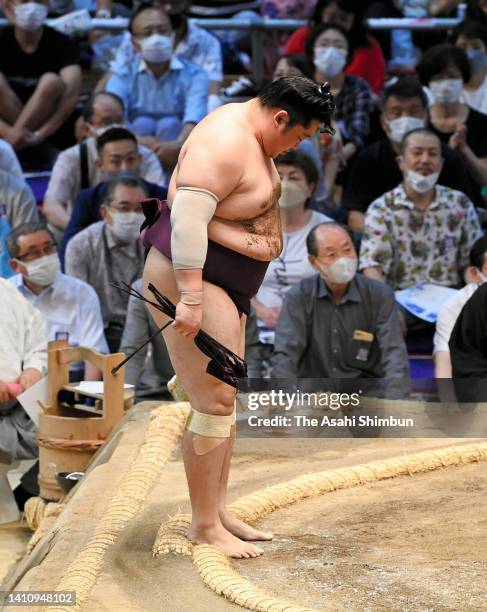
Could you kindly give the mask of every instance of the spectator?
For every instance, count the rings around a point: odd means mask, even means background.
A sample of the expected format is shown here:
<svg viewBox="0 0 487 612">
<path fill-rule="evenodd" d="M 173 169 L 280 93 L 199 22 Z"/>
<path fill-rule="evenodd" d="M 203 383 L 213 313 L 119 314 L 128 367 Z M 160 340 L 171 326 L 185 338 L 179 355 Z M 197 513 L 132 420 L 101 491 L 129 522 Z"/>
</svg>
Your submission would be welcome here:
<svg viewBox="0 0 487 612">
<path fill-rule="evenodd" d="M 458 401 L 463 402 L 485 402 L 487 398 L 487 330 L 485 313 L 487 312 L 487 284 L 484 284 L 475 292 L 462 309 L 450 336 L 449 345 L 454 383 Z"/>
<path fill-rule="evenodd" d="M 88 283 L 95 289 L 100 301 L 105 329 L 105 335 L 111 353 L 117 352 L 120 342 L 127 313 L 128 295 L 112 287 L 111 283 L 125 282 L 130 285 L 143 274 L 144 251 L 140 238 L 140 227 L 144 219 L 140 202 L 149 195 L 145 186 L 139 179 L 126 177 L 112 180 L 106 190 L 101 211 L 102 221 L 93 224 L 80 232 L 69 242 L 66 252 L 66 272 Z"/>
<path fill-rule="evenodd" d="M 382 111 L 380 120 L 387 137 L 363 149 L 352 165 L 350 176 L 345 189 L 342 206 L 349 211 L 349 224 L 352 230 L 358 232 L 363 232 L 364 215 L 369 204 L 401 183 L 403 177 L 397 161 L 402 139 L 407 132 L 413 129 L 426 126 L 428 119 L 427 97 L 418 81 L 413 77 L 406 77 L 398 80 L 384 90 L 381 100 Z M 477 204 L 482 203 L 480 194 L 473 189 L 466 168 L 463 157 L 460 153 L 442 144 L 442 156 L 444 160 L 438 182 L 443 185 L 464 193 Z M 473 199 L 476 194 L 479 199 Z"/>
<path fill-rule="evenodd" d="M 468 270 L 468 276 L 472 281 L 460 290 L 451 298 L 444 303 L 440 309 L 436 323 L 436 329 L 434 339 L 434 348 L 435 374 L 436 378 L 451 378 L 452 374 L 452 370 L 449 347 L 448 344 L 452 330 L 463 307 L 480 285 L 487 281 L 487 262 L 485 256 L 487 252 L 487 237 L 483 236 L 475 242 L 470 252 L 470 266 Z"/>
<path fill-rule="evenodd" d="M 53 235 L 43 223 L 27 223 L 14 230 L 7 239 L 7 245 L 12 267 L 18 273 L 9 280 L 30 303 L 42 313 L 47 323 L 47 341 L 63 339 L 68 341 L 71 346 L 85 346 L 107 354 L 108 348 L 104 334 L 99 300 L 94 289 L 81 280 L 61 273 L 60 264 Z M 84 372 L 84 380 L 98 380 L 102 377 L 99 369 L 85 361 Z M 72 373 L 77 380 L 83 379 L 83 364 L 76 364 L 72 369 Z"/>
<path fill-rule="evenodd" d="M 69 148 L 59 154 L 53 168 L 44 201 L 43 210 L 50 222 L 56 227 L 63 230 L 68 226 L 73 204 L 79 191 L 98 185 L 102 179 L 101 171 L 98 162 L 97 138 L 113 127 L 122 127 L 124 122 L 123 102 L 116 95 L 105 92 L 99 92 L 94 94 L 88 99 L 83 110 L 84 125 L 83 129 L 88 137 L 85 142 Z M 140 177 L 154 184 L 163 185 L 165 181 L 160 163 L 153 151 L 143 145 L 139 145 L 140 161 Z"/>
<path fill-rule="evenodd" d="M 450 38 L 451 42 L 464 50 L 467 54 L 470 63 L 471 77 L 469 81 L 465 84 L 461 101 L 481 113 L 487 114 L 487 26 L 471 21 L 467 21 L 458 25 L 453 31 Z"/>
<path fill-rule="evenodd" d="M 209 81 L 209 111 L 220 105 L 219 93 L 223 78 L 221 42 L 212 33 L 188 21 L 188 14 L 192 4 L 191 0 L 171 0 L 166 2 L 163 0 L 151 2 L 152 6 L 159 6 L 168 13 L 175 36 L 174 47 L 174 53 L 200 66 L 207 73 Z M 134 62 L 136 58 L 136 52 L 132 43 L 130 33 L 126 31 L 122 42 L 110 67 L 110 74 L 117 74 L 124 71 L 125 67 Z"/>
<path fill-rule="evenodd" d="M 127 123 L 157 155 L 165 168 L 175 166 L 182 145 L 193 128 L 207 113 L 208 91 L 208 77 L 204 70 L 195 64 L 174 54 L 174 33 L 168 15 L 161 9 L 142 3 L 133 14 L 129 26 L 134 47 L 141 55 L 121 73 L 110 77 L 106 86 L 106 90 L 117 95 L 124 101 Z"/>
<path fill-rule="evenodd" d="M 23 172 L 14 150 L 10 144 L 4 140 L 0 138 L 0 169 L 10 174 L 16 175 L 19 178 L 23 179 Z"/>
<path fill-rule="evenodd" d="M 105 197 L 109 180 L 122 176 L 140 177 L 141 157 L 139 152 L 136 138 L 132 133 L 124 128 L 115 127 L 108 130 L 97 138 L 97 149 L 99 158 L 96 163 L 102 181 L 95 187 L 83 190 L 78 194 L 75 200 L 72 214 L 65 232 L 60 255 L 62 263 L 64 259 L 64 254 L 69 240 L 81 230 L 100 220 L 100 207 Z M 165 199 L 168 190 L 141 179 L 150 197 Z"/>
<path fill-rule="evenodd" d="M 6 280 L 0 278 L 0 290 L 2 298 L 0 302 L 0 462 L 10 464 L 17 460 L 31 459 L 38 456 L 37 429 L 23 408 L 16 400 L 17 395 L 37 383 L 47 372 L 47 345 L 45 323 L 41 313 L 33 306 Z M 23 503 L 28 497 L 39 494 L 37 479 L 33 476 L 37 470 L 30 470 L 21 478 L 21 484 L 14 492 L 20 509 L 23 510 Z M 21 386 L 17 391 L 7 386 L 12 382 Z"/>
<path fill-rule="evenodd" d="M 437 134 L 441 141 L 460 151 L 464 156 L 471 179 L 479 188 L 487 183 L 487 142 L 484 136 L 487 132 L 487 116 L 471 108 L 460 101 L 465 84 L 470 81 L 471 73 L 468 58 L 464 50 L 454 45 L 449 44 L 435 45 L 426 51 L 421 62 L 418 67 L 418 74 L 422 84 L 428 86 L 431 94 L 432 102 L 430 109 L 430 127 Z"/>
<path fill-rule="evenodd" d="M 383 87 L 385 76 L 385 60 L 381 49 L 376 39 L 367 32 L 364 26 L 364 17 L 363 10 L 355 0 L 319 0 L 315 7 L 314 13 L 310 20 L 310 26 L 297 29 L 290 37 L 285 47 L 285 54 L 304 54 L 307 42 L 311 29 L 322 23 L 336 23 L 343 27 L 349 34 L 349 38 L 353 53 L 351 60 L 344 71 L 348 74 L 359 77 L 367 81 L 374 94 L 379 94 Z"/>
<path fill-rule="evenodd" d="M 125 382 L 135 385 L 137 394 L 149 395 L 158 394 L 166 391 L 167 382 L 171 379 L 174 373 L 162 334 L 157 334 L 151 341 L 151 354 L 148 361 L 148 349 L 147 345 L 130 359 L 125 366 Z M 119 350 L 129 356 L 135 351 L 150 337 L 158 330 L 144 302 L 131 296 L 129 297 L 126 322 Z M 133 285 L 134 289 L 142 293 L 142 280 L 138 279 Z"/>
<path fill-rule="evenodd" d="M 336 109 L 334 115 L 334 120 L 340 131 L 342 142 L 342 147 L 339 155 L 344 166 L 363 145 L 366 136 L 369 130 L 369 116 L 372 110 L 372 96 L 369 86 L 363 79 L 345 73 L 344 69 L 350 59 L 351 51 L 347 32 L 341 26 L 334 24 L 320 24 L 311 31 L 307 43 L 306 49 L 308 58 L 312 61 L 315 67 L 315 81 L 320 82 L 329 81 L 335 100 Z"/>
<path fill-rule="evenodd" d="M 9 257 L 5 243 L 8 234 L 23 224 L 29 222 L 34 222 L 38 220 L 38 215 L 37 208 L 34 196 L 31 190 L 22 178 L 0 169 L 0 277 L 7 278 L 15 273 L 10 265 Z"/>
<path fill-rule="evenodd" d="M 285 297 L 276 330 L 275 353 L 271 361 L 273 377 L 281 379 L 312 378 L 362 379 L 367 378 L 385 378 L 390 396 L 401 396 L 407 393 L 409 386 L 409 370 L 407 354 L 402 336 L 392 291 L 384 285 L 356 273 L 357 257 L 351 237 L 345 228 L 335 223 L 325 223 L 317 226 L 308 234 L 307 245 L 310 263 L 318 274 L 306 278 L 289 290 Z"/>
<path fill-rule="evenodd" d="M 273 80 L 283 77 L 290 76 L 304 76 L 313 79 L 313 66 L 308 62 L 307 58 L 301 55 L 288 54 L 280 57 L 276 63 L 272 76 Z"/>
<path fill-rule="evenodd" d="M 373 202 L 367 211 L 365 219 L 365 228 L 360 251 L 360 268 L 366 276 L 385 282 L 395 290 L 407 288 L 422 282 L 428 282 L 449 287 L 458 287 L 461 281 L 461 275 L 468 262 L 468 253 L 481 232 L 476 210 L 468 198 L 462 193 L 437 184 L 442 165 L 441 146 L 438 137 L 429 130 L 423 128 L 411 131 L 403 138 L 399 162 L 404 178 L 402 184 Z M 404 310 L 405 322 L 411 334 L 432 333 L 434 325 L 424 321 Z"/>
<path fill-rule="evenodd" d="M 48 0 L 35 0 L 25 3 L 21 0 L 6 0 L 3 5 L 6 17 L 14 24 L 3 28 L 0 33 L 0 135 L 16 149 L 40 144 L 62 127 L 73 111 L 78 101 L 81 88 L 81 73 L 78 50 L 73 42 L 66 36 L 44 25 L 47 14 Z"/>
<path fill-rule="evenodd" d="M 280 214 L 284 240 L 283 250 L 278 258 L 270 263 L 262 284 L 252 304 L 256 312 L 260 344 L 260 360 L 264 365 L 264 371 L 273 351 L 274 341 L 274 332 L 285 293 L 294 285 L 304 278 L 314 274 L 314 269 L 307 258 L 306 245 L 306 237 L 313 227 L 330 219 L 326 216 L 309 208 L 308 204 L 313 194 L 318 178 L 318 172 L 312 159 L 301 151 L 295 150 L 279 156 L 276 160 L 276 165 L 281 181 Z"/>
</svg>

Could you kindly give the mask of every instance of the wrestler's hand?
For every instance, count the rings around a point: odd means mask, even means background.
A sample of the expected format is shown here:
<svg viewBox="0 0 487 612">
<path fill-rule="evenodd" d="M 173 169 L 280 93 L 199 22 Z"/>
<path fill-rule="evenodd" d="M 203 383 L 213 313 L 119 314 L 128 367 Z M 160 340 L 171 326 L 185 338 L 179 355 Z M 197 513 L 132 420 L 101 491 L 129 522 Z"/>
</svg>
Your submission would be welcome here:
<svg viewBox="0 0 487 612">
<path fill-rule="evenodd" d="M 173 326 L 176 331 L 189 338 L 194 338 L 197 334 L 201 327 L 202 323 L 203 309 L 201 304 L 197 305 L 188 305 L 178 301 L 176 308 L 176 317 Z"/>
</svg>

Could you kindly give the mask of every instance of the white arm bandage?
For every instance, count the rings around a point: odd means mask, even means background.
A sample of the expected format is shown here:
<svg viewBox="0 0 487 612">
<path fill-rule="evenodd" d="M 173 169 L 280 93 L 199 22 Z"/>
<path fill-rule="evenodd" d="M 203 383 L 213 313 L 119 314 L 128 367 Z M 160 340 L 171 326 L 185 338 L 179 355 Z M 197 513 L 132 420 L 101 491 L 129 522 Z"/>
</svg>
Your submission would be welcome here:
<svg viewBox="0 0 487 612">
<path fill-rule="evenodd" d="M 171 213 L 171 224 L 172 228 L 171 239 L 171 254 L 174 269 L 203 269 L 207 253 L 208 242 L 207 227 L 215 211 L 218 201 L 217 197 L 212 193 L 204 189 L 185 187 L 176 189 L 176 194 L 172 204 Z"/>
</svg>

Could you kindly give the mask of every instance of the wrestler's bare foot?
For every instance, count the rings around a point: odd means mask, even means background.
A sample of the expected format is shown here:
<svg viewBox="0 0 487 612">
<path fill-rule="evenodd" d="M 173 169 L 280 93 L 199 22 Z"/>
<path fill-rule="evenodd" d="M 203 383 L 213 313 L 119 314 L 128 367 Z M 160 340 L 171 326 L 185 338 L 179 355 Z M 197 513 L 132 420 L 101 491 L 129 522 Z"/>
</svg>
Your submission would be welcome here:
<svg viewBox="0 0 487 612">
<path fill-rule="evenodd" d="M 188 539 L 195 544 L 211 544 L 223 551 L 225 555 L 234 558 L 253 558 L 262 555 L 264 551 L 258 547 L 250 543 L 241 540 L 233 535 L 221 525 L 206 527 L 191 526 L 187 535 Z"/>
<path fill-rule="evenodd" d="M 265 541 L 272 540 L 273 534 L 269 532 L 260 531 L 252 527 L 236 517 L 236 516 L 227 510 L 219 511 L 220 520 L 225 528 L 234 535 L 243 540 L 248 541 Z"/>
</svg>

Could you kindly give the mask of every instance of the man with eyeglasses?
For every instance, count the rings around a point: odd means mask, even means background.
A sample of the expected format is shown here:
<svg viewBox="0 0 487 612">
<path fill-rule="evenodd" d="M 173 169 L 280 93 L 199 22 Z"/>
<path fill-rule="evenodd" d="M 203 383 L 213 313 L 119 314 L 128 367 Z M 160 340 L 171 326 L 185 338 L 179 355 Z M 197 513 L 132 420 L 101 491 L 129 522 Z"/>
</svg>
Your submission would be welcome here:
<svg viewBox="0 0 487 612">
<path fill-rule="evenodd" d="M 144 2 L 136 10 L 131 18 L 129 26 L 134 47 L 140 55 L 120 73 L 110 77 L 105 90 L 119 96 L 124 102 L 127 123 L 140 138 L 141 142 L 154 150 L 165 168 L 172 168 L 176 163 L 182 145 L 195 125 L 207 114 L 208 105 L 209 81 L 207 73 L 197 65 L 174 53 L 174 33 L 169 16 L 161 9 Z"/>
<path fill-rule="evenodd" d="M 148 191 L 144 183 L 136 178 L 123 177 L 112 180 L 108 185 L 101 209 L 102 220 L 87 227 L 71 239 L 67 247 L 65 258 L 66 272 L 88 283 L 95 289 L 100 301 L 107 342 L 111 352 L 118 351 L 127 313 L 128 295 L 115 289 L 110 284 L 122 282 L 132 285 L 135 280 L 141 277 L 144 263 L 144 248 L 140 239 L 140 227 L 145 219 L 142 213 L 141 201 L 148 197 Z"/>
<path fill-rule="evenodd" d="M 47 340 L 66 340 L 73 346 L 79 345 L 88 347 L 107 354 L 108 348 L 104 335 L 103 322 L 98 297 L 93 288 L 81 280 L 62 273 L 54 239 L 49 229 L 42 223 L 26 223 L 15 230 L 7 237 L 7 248 L 11 258 L 11 266 L 17 274 L 8 280 L 32 304 L 42 313 L 47 323 Z M 83 374 L 83 363 L 72 365 L 71 379 L 100 380 L 101 371 L 85 361 Z"/>
<path fill-rule="evenodd" d="M 93 223 L 101 220 L 100 208 L 105 198 L 109 181 L 119 177 L 126 176 L 140 178 L 141 170 L 141 157 L 136 138 L 133 133 L 122 127 L 113 127 L 108 130 L 97 139 L 97 147 L 99 159 L 95 161 L 102 180 L 94 187 L 82 190 L 75 199 L 72 213 L 67 228 L 65 232 L 60 250 L 61 263 L 64 264 L 64 256 L 67 245 L 70 239 L 79 232 Z M 167 188 L 141 179 L 149 196 L 164 200 L 167 194 Z"/>
</svg>

